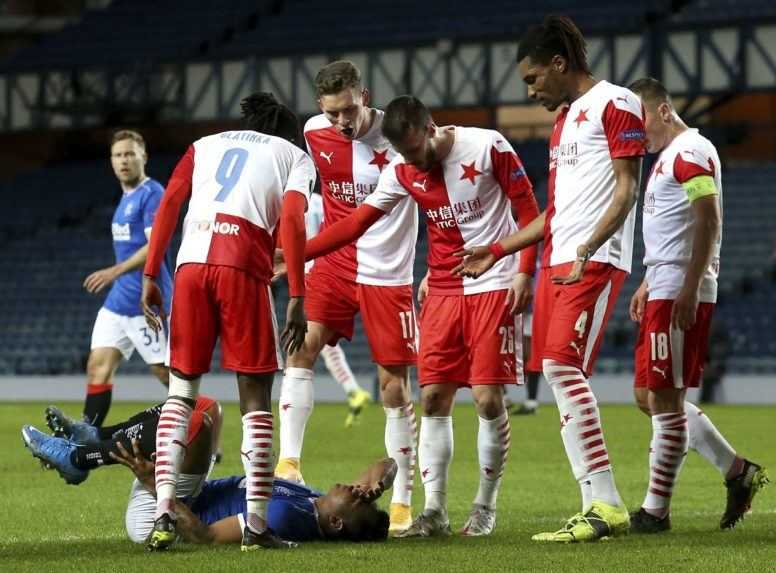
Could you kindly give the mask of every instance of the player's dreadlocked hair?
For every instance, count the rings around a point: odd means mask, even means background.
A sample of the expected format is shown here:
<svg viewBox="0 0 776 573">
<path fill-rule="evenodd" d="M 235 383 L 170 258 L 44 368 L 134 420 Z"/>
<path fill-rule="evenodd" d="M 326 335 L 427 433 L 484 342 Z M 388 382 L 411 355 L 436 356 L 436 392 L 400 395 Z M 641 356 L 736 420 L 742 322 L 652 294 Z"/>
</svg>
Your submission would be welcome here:
<svg viewBox="0 0 776 573">
<path fill-rule="evenodd" d="M 393 143 L 401 143 L 410 129 L 424 129 L 431 120 L 431 114 L 424 104 L 416 97 L 409 95 L 403 95 L 395 98 L 386 106 L 382 126 L 383 135 Z"/>
<path fill-rule="evenodd" d="M 548 15 L 541 25 L 531 26 L 520 40 L 517 55 L 517 63 L 530 56 L 531 61 L 545 65 L 549 63 L 554 56 L 559 55 L 566 59 L 571 70 L 591 74 L 587 58 L 587 49 L 584 37 L 578 28 L 569 17 L 558 15 Z"/>
<path fill-rule="evenodd" d="M 295 143 L 298 139 L 300 129 L 297 117 L 289 108 L 277 101 L 273 94 L 266 92 L 257 92 L 241 100 L 242 118 L 249 129 L 269 135 L 278 136 Z"/>
</svg>

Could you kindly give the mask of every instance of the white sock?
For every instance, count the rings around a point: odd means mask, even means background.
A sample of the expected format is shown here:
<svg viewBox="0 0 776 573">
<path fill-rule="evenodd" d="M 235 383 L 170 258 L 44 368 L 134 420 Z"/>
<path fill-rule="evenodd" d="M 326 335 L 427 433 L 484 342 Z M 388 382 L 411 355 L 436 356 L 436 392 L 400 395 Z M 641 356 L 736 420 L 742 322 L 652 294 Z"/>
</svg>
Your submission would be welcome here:
<svg viewBox="0 0 776 573">
<path fill-rule="evenodd" d="M 297 460 L 301 458 L 305 427 L 313 409 L 313 371 L 309 369 L 287 367 L 282 380 L 279 404 L 280 432 L 280 459 L 292 458 Z"/>
<path fill-rule="evenodd" d="M 241 457 L 246 479 L 247 525 L 258 534 L 267 529 L 267 506 L 271 498 L 273 483 L 273 461 L 272 456 L 273 434 L 273 416 L 271 412 L 261 411 L 254 411 L 245 414 L 242 418 L 243 436 L 241 451 Z"/>
<path fill-rule="evenodd" d="M 410 505 L 413 487 L 416 458 L 415 436 L 416 430 L 416 422 L 413 403 L 401 407 L 391 408 L 384 408 L 386 416 L 385 433 L 385 445 L 387 454 L 397 462 L 398 470 L 393 486 L 391 502 Z"/>
<path fill-rule="evenodd" d="M 622 502 L 615 485 L 602 429 L 597 401 L 587 380 L 579 368 L 562 364 L 553 360 L 543 359 L 543 373 L 553 391 L 560 414 L 562 440 L 575 478 L 579 482 L 590 480 L 591 500 L 598 500 L 610 505 L 619 506 Z"/>
<path fill-rule="evenodd" d="M 688 447 L 688 429 L 686 416 L 683 412 L 652 415 L 653 434 L 650 458 L 650 480 L 646 496 L 642 505 L 644 509 L 661 518 L 667 513 L 670 504 L 673 488 L 685 459 Z"/>
<path fill-rule="evenodd" d="M 524 403 L 525 407 L 528 408 L 533 409 L 537 409 L 539 405 L 538 400 L 531 399 L 527 399 Z"/>
<path fill-rule="evenodd" d="M 696 406 L 688 401 L 684 401 L 684 406 L 687 419 L 689 438 L 689 448 L 695 450 L 710 463 L 716 467 L 723 476 L 727 475 L 737 458 L 737 453 L 717 429 L 708 417 Z"/>
<path fill-rule="evenodd" d="M 590 508 L 592 504 L 592 488 L 590 480 L 585 478 L 578 482 L 580 487 L 580 491 L 582 500 L 582 514 L 586 513 Z"/>
<path fill-rule="evenodd" d="M 422 416 L 421 421 L 418 449 L 422 481 L 425 493 L 425 504 L 424 509 L 445 512 L 447 511 L 446 498 L 449 467 L 453 456 L 454 446 L 452 416 L 434 417 Z"/>
<path fill-rule="evenodd" d="M 342 348 L 338 344 L 335 346 L 325 345 L 320 353 L 323 358 L 326 367 L 337 382 L 343 389 L 347 395 L 362 389 L 356 380 L 350 368 Z"/>
<path fill-rule="evenodd" d="M 502 415 L 490 421 L 479 416 L 478 447 L 478 456 L 480 468 L 480 477 L 478 491 L 473 503 L 492 509 L 496 509 L 497 499 L 503 473 L 507 459 L 511 442 L 509 414 L 505 411 Z"/>
<path fill-rule="evenodd" d="M 186 448 L 186 440 L 192 409 L 184 400 L 174 396 L 168 398 L 161 409 L 156 435 L 156 451 L 155 478 L 157 497 L 155 520 L 165 514 L 170 515 L 175 520 L 174 504 L 176 493 L 176 485 L 180 467 Z"/>
</svg>

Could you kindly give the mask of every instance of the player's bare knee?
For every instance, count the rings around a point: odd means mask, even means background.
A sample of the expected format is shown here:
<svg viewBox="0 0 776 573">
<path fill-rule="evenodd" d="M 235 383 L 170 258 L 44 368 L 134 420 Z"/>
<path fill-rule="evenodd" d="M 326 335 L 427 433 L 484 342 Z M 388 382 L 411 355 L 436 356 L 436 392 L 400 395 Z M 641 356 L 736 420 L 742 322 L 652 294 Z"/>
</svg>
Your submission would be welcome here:
<svg viewBox="0 0 776 573">
<path fill-rule="evenodd" d="M 424 389 L 421 398 L 421 407 L 424 416 L 449 416 L 451 410 L 453 397 L 447 392 L 440 389 Z"/>
<path fill-rule="evenodd" d="M 499 387 L 488 388 L 488 390 L 484 390 L 481 387 L 476 389 L 473 393 L 476 408 L 479 416 L 484 419 L 491 420 L 499 417 L 505 412 L 505 408 L 503 394 Z"/>
<path fill-rule="evenodd" d="M 646 388 L 635 388 L 634 391 L 634 398 L 637 406 L 642 412 L 648 416 L 651 416 L 651 413 L 648 401 L 648 392 Z"/>
<path fill-rule="evenodd" d="M 151 372 L 164 386 L 169 387 L 169 376 L 170 372 L 167 366 L 163 364 L 151 364 L 149 368 Z"/>
<path fill-rule="evenodd" d="M 407 382 L 407 366 L 393 367 L 386 367 L 380 366 L 378 370 L 378 377 L 380 385 L 381 398 L 385 406 L 390 407 L 399 407 L 407 404 L 410 400 L 410 394 Z"/>
<path fill-rule="evenodd" d="M 112 382 L 113 366 L 108 359 L 92 352 L 89 356 L 87 363 L 87 373 L 88 383 L 96 385 L 103 384 L 108 384 Z"/>
</svg>

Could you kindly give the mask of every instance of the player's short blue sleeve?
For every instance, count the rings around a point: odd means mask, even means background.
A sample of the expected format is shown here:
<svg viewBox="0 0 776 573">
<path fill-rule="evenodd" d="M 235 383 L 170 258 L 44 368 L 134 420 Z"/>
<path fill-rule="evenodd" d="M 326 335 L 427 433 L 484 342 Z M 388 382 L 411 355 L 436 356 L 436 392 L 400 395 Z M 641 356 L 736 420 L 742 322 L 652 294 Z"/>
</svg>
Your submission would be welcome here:
<svg viewBox="0 0 776 573">
<path fill-rule="evenodd" d="M 155 216 L 160 204 L 164 191 L 163 187 L 157 181 L 151 180 L 149 184 L 145 199 L 143 203 L 143 222 L 146 229 L 152 226 Z"/>
</svg>

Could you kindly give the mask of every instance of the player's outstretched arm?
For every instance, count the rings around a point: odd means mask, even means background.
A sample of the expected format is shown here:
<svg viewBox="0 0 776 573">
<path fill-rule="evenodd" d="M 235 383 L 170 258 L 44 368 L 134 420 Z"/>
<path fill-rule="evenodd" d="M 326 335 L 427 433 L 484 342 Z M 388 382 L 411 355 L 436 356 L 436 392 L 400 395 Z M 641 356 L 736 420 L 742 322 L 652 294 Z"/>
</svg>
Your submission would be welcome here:
<svg viewBox="0 0 776 573">
<path fill-rule="evenodd" d="M 304 272 L 304 255 L 306 235 L 304 216 L 306 205 L 305 195 L 295 191 L 285 192 L 282 208 L 280 228 L 280 238 L 285 251 L 290 300 L 287 310 L 286 323 L 281 336 L 281 344 L 287 353 L 291 354 L 302 347 L 307 329 L 307 323 L 303 303 L 305 291 Z"/>
<path fill-rule="evenodd" d="M 153 223 L 146 262 L 145 261 L 144 274 L 152 278 L 158 276 L 165 254 L 177 224 L 180 210 L 191 195 L 192 176 L 194 165 L 194 149 L 191 145 L 178 163 L 169 181 Z"/>
<path fill-rule="evenodd" d="M 186 505 L 176 500 L 174 507 L 177 519 L 176 529 L 187 542 L 198 544 L 232 544 L 241 542 L 242 536 L 238 516 L 227 517 L 209 525 L 204 524 Z"/>
<path fill-rule="evenodd" d="M 360 477 L 350 484 L 353 489 L 353 493 L 357 496 L 368 501 L 373 501 L 379 498 L 386 490 L 391 488 L 398 470 L 398 466 L 395 460 L 391 458 L 384 458 L 372 464 Z"/>
<path fill-rule="evenodd" d="M 517 252 L 541 241 L 544 233 L 545 211 L 538 215 L 529 224 L 515 233 L 504 238 L 489 246 L 478 246 L 458 251 L 453 255 L 464 259 L 451 272 L 458 275 L 474 278 L 481 276 L 503 257 Z"/>
<path fill-rule="evenodd" d="M 325 255 L 353 242 L 360 237 L 376 222 L 386 213 L 382 210 L 367 204 L 363 204 L 345 218 L 328 227 L 308 242 L 305 251 L 305 260 L 311 260 Z"/>
<path fill-rule="evenodd" d="M 571 284 L 579 281 L 583 274 L 586 263 L 605 242 L 621 227 L 637 200 L 640 180 L 642 157 L 629 157 L 613 158 L 612 162 L 615 179 L 615 188 L 613 197 L 611 202 L 599 220 L 592 234 L 586 242 L 577 247 L 577 257 L 568 276 L 562 277 L 551 277 L 556 284 Z"/>
</svg>

